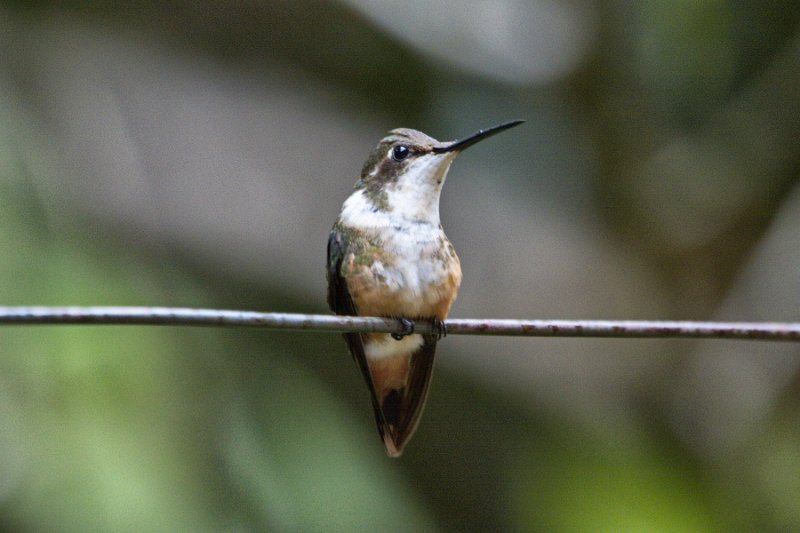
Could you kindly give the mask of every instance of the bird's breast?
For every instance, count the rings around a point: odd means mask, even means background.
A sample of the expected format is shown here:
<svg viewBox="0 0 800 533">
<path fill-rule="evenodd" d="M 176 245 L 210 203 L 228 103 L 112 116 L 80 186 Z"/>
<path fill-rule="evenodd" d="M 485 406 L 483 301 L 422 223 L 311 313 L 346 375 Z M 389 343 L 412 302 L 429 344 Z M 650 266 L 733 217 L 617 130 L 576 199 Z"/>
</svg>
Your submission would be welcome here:
<svg viewBox="0 0 800 533">
<path fill-rule="evenodd" d="M 426 228 L 421 225 L 393 228 L 370 235 L 366 240 L 368 244 L 353 252 L 346 276 L 351 294 L 360 314 L 366 315 L 445 318 L 456 295 L 461 279 L 460 263 L 453 247 L 440 227 Z"/>
</svg>

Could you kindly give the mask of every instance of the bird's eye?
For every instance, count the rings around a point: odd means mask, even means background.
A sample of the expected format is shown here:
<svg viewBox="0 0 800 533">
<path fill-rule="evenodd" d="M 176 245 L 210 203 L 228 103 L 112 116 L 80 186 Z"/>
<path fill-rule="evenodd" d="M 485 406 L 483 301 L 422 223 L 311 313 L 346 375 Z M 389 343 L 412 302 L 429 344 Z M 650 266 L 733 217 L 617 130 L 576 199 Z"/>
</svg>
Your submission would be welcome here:
<svg viewBox="0 0 800 533">
<path fill-rule="evenodd" d="M 393 160 L 398 161 L 404 160 L 410 153 L 408 146 L 404 145 L 397 145 L 392 149 L 391 156 Z"/>
</svg>

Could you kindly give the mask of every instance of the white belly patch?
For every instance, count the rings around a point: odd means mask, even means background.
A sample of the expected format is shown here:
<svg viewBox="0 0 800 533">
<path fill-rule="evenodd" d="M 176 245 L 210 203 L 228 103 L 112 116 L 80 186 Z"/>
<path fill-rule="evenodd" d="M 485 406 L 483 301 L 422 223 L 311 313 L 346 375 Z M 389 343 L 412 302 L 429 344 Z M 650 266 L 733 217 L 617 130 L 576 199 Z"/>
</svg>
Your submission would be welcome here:
<svg viewBox="0 0 800 533">
<path fill-rule="evenodd" d="M 365 356 L 370 359 L 379 359 L 412 353 L 418 350 L 423 344 L 423 336 L 415 334 L 404 337 L 400 340 L 395 340 L 388 333 L 377 338 L 373 337 L 364 347 L 365 351 Z"/>
</svg>

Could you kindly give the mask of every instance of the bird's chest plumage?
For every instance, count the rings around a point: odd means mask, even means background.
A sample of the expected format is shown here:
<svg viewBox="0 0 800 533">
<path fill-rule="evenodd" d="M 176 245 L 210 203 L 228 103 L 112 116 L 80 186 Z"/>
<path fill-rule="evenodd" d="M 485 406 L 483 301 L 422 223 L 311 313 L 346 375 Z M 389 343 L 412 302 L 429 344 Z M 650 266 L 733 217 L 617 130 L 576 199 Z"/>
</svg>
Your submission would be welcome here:
<svg viewBox="0 0 800 533">
<path fill-rule="evenodd" d="M 351 294 L 360 314 L 417 317 L 445 317 L 456 295 L 461 279 L 460 263 L 450 242 L 438 225 L 412 223 L 385 228 L 362 231 L 359 237 L 352 242 L 342 268 Z"/>
<path fill-rule="evenodd" d="M 381 260 L 374 262 L 371 268 L 376 277 L 383 278 L 383 282 L 389 287 L 414 294 L 424 294 L 431 285 L 438 285 L 444 281 L 453 265 L 455 256 L 448 253 L 449 242 L 442 231 L 428 232 L 407 228 L 399 231 L 385 232 L 379 239 L 384 252 Z"/>
</svg>

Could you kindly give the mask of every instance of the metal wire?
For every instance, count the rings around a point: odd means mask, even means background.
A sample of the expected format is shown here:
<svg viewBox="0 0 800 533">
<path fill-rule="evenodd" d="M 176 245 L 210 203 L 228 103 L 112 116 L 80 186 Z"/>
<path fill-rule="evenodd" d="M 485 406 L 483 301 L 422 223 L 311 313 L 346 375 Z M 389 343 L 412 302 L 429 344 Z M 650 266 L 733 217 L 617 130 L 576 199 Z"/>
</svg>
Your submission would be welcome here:
<svg viewBox="0 0 800 533">
<path fill-rule="evenodd" d="M 151 307 L 38 307 L 0 307 L 0 325 L 57 325 L 80 324 L 111 325 L 210 326 L 260 327 L 270 329 L 340 332 L 371 332 L 402 333 L 404 328 L 400 321 L 392 318 L 343 316 L 206 309 Z M 676 338 L 699 338 L 791 341 L 800 342 L 800 323 L 733 322 L 612 320 L 522 320 L 500 319 L 447 319 L 445 323 L 448 335 L 478 335 L 552 337 Z M 416 321 L 414 329 L 415 333 L 428 334 L 437 333 L 429 321 Z"/>
</svg>

